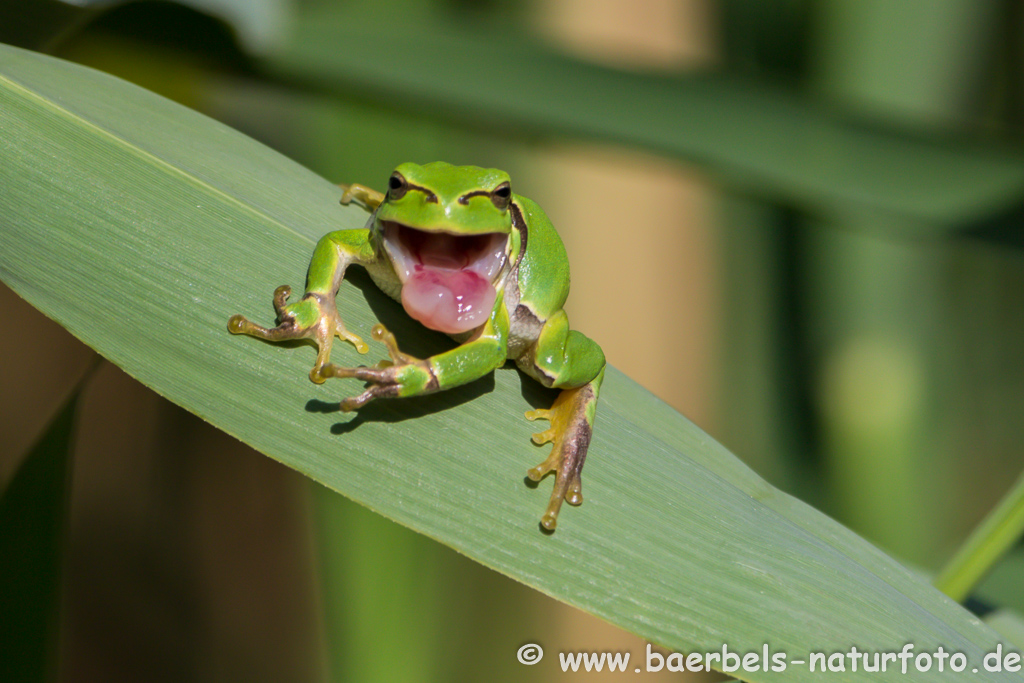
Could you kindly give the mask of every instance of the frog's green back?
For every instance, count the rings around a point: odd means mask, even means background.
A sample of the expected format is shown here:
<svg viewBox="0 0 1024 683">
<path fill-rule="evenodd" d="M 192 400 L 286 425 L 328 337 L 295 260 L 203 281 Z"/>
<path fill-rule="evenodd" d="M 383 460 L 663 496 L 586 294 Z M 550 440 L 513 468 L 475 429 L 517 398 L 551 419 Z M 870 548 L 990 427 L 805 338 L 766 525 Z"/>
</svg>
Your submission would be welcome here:
<svg viewBox="0 0 1024 683">
<path fill-rule="evenodd" d="M 547 216 L 534 201 L 515 194 L 514 202 L 522 211 L 528 229 L 527 234 L 526 255 L 520 260 L 518 279 L 521 296 L 520 301 L 526 304 L 543 320 L 562 309 L 568 295 L 570 282 L 569 265 L 564 245 Z"/>
</svg>

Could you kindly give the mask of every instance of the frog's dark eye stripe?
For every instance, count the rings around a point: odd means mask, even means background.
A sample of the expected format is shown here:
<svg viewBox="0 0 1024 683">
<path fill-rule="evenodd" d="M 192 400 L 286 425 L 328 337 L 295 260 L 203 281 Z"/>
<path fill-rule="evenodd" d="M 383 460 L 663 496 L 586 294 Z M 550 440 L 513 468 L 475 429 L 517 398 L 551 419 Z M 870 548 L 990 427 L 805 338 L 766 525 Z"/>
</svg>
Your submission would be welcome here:
<svg viewBox="0 0 1024 683">
<path fill-rule="evenodd" d="M 409 190 L 416 190 L 424 193 L 425 199 L 428 203 L 438 203 L 437 196 L 431 191 L 424 187 L 409 183 L 400 173 L 394 172 L 389 180 L 388 198 L 393 201 L 403 198 Z"/>
</svg>

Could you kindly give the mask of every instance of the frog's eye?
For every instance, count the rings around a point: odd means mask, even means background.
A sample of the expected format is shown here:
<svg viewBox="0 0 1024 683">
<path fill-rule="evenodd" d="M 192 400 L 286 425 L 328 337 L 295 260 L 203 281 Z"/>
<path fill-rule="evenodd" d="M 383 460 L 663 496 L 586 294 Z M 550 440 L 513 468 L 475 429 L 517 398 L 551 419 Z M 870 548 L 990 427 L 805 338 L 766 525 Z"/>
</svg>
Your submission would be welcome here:
<svg viewBox="0 0 1024 683">
<path fill-rule="evenodd" d="M 395 172 L 390 177 L 388 185 L 388 198 L 393 201 L 399 199 L 405 195 L 408 190 L 408 183 L 402 174 Z"/>
<path fill-rule="evenodd" d="M 491 193 L 491 199 L 493 203 L 498 209 L 503 211 L 507 209 L 510 203 L 512 194 L 511 190 L 510 183 L 506 181 L 497 186 Z"/>
</svg>

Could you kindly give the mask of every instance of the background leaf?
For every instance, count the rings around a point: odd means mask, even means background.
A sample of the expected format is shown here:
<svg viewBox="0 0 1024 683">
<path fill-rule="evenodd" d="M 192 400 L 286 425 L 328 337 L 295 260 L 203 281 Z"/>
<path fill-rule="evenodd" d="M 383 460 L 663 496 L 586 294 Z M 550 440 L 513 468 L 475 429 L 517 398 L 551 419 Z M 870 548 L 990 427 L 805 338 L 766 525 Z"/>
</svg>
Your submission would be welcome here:
<svg viewBox="0 0 1024 683">
<path fill-rule="evenodd" d="M 356 93 L 412 108 L 422 108 L 477 126 L 483 121 L 491 129 L 563 134 L 628 144 L 695 162 L 731 184 L 763 198 L 781 201 L 837 218 L 851 212 L 870 212 L 877 232 L 935 234 L 980 225 L 1013 210 L 1024 193 L 1024 156 L 1005 147 L 987 145 L 856 117 L 774 82 L 703 72 L 690 75 L 632 73 L 586 63 L 545 48 L 536 39 L 501 22 L 475 23 L 456 17 L 416 17 L 408 22 L 390 15 L 386 22 L 369 10 L 340 12 L 325 4 L 299 12 L 283 44 L 263 58 L 263 65 L 276 75 L 339 93 Z"/>
</svg>

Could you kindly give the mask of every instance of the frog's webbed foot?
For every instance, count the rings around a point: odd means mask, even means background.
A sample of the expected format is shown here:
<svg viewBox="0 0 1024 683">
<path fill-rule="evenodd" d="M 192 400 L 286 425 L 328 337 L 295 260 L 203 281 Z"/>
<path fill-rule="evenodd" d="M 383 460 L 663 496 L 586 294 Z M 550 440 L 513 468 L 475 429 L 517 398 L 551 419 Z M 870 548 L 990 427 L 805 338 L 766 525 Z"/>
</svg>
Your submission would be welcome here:
<svg viewBox="0 0 1024 683">
<path fill-rule="evenodd" d="M 269 341 L 276 342 L 298 339 L 310 339 L 318 346 L 318 356 L 310 374 L 310 379 L 318 384 L 324 382 L 323 369 L 329 360 L 334 337 L 339 337 L 353 344 L 358 352 L 366 353 L 369 346 L 358 336 L 346 330 L 338 314 L 332 298 L 319 294 L 309 293 L 296 303 L 286 305 L 292 289 L 283 284 L 275 290 L 273 300 L 278 322 L 277 327 L 267 328 L 250 321 L 242 315 L 233 315 L 228 322 L 228 331 L 234 334 L 244 334 Z"/>
<path fill-rule="evenodd" d="M 546 510 L 540 522 L 545 529 L 553 531 L 556 527 L 558 514 L 563 501 L 579 506 L 583 501 L 581 486 L 581 474 L 592 433 L 593 410 L 596 399 L 596 391 L 593 382 L 578 388 L 563 390 L 550 408 L 527 411 L 525 415 L 528 420 L 546 419 L 551 423 L 550 429 L 532 435 L 532 440 L 538 444 L 552 443 L 553 447 L 546 460 L 526 473 L 531 481 L 539 481 L 553 471 L 556 476 L 554 487 Z"/>
<path fill-rule="evenodd" d="M 321 377 L 354 378 L 371 384 L 362 394 L 344 399 L 340 403 L 340 407 L 343 412 L 351 412 L 378 398 L 389 398 L 424 393 L 436 389 L 437 381 L 427 362 L 399 351 L 395 336 L 382 325 L 378 323 L 371 330 L 372 339 L 385 343 L 391 360 L 379 361 L 375 366 L 343 367 L 332 364 L 325 365 L 320 372 Z"/>
</svg>

